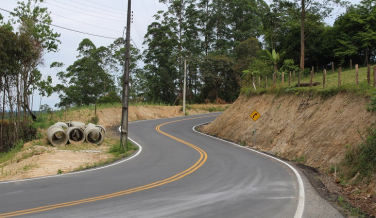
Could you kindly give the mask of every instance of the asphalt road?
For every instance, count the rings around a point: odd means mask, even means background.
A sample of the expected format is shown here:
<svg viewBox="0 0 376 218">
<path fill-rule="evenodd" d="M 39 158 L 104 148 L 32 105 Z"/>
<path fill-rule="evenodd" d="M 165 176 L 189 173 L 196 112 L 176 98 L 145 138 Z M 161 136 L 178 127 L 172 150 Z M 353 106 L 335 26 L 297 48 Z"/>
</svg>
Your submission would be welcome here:
<svg viewBox="0 0 376 218">
<path fill-rule="evenodd" d="M 130 159 L 124 160 L 113 165 L 91 170 L 44 178 L 0 183 L 0 217 L 22 216 L 29 217 L 214 217 L 254 217 L 277 218 L 324 217 L 342 217 L 337 211 L 317 194 L 303 175 L 291 166 L 272 157 L 239 147 L 233 144 L 203 135 L 193 131 L 192 127 L 201 123 L 212 121 L 218 114 L 185 117 L 134 122 L 129 125 L 130 137 L 141 146 L 138 153 Z"/>
</svg>

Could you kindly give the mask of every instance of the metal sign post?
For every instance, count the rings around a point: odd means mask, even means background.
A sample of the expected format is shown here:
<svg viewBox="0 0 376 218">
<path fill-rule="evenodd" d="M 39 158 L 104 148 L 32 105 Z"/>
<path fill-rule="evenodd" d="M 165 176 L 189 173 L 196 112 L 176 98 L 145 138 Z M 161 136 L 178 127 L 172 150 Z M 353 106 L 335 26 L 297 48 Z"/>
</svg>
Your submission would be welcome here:
<svg viewBox="0 0 376 218">
<path fill-rule="evenodd" d="M 256 136 L 256 125 L 257 121 L 261 116 L 256 110 L 250 114 L 250 117 L 255 121 L 254 124 L 254 129 L 253 134 L 254 136 L 253 145 L 255 148 Z"/>
<path fill-rule="evenodd" d="M 255 120 L 254 125 L 254 138 L 253 145 L 255 148 L 256 136 L 256 123 L 257 123 Z"/>
</svg>

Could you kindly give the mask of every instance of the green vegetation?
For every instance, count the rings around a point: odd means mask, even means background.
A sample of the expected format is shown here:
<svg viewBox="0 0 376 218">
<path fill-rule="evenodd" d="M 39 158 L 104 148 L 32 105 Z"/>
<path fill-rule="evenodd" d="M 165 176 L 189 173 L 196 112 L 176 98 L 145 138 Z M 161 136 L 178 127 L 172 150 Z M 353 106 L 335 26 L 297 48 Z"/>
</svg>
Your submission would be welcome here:
<svg viewBox="0 0 376 218">
<path fill-rule="evenodd" d="M 365 179 L 369 182 L 374 176 L 376 172 L 376 129 L 374 126 L 371 130 L 369 128 L 367 140 L 357 147 L 349 148 L 343 161 L 344 168 L 342 172 L 344 179 L 348 180 L 356 176 L 356 180 L 353 182 L 359 182 Z"/>
<path fill-rule="evenodd" d="M 296 87 L 295 84 L 297 84 L 297 80 L 295 77 L 295 82 L 292 82 L 291 86 L 288 86 L 288 77 L 286 82 L 286 77 L 284 85 L 282 85 L 281 81 L 277 81 L 276 85 L 273 85 L 271 80 L 269 78 L 268 86 L 266 89 L 263 87 L 257 87 L 257 90 L 254 90 L 253 86 L 248 85 L 242 87 L 242 93 L 248 96 L 255 95 L 259 95 L 267 93 L 279 95 L 286 94 L 293 94 L 297 95 L 306 94 L 316 95 L 326 99 L 336 95 L 342 92 L 346 92 L 358 94 L 366 96 L 371 96 L 376 89 L 367 83 L 367 68 L 359 68 L 359 85 L 355 85 L 355 70 L 346 70 L 342 72 L 342 85 L 338 87 L 338 73 L 327 73 L 326 80 L 326 87 L 323 89 L 322 80 L 323 73 L 316 73 L 314 77 L 314 82 L 320 82 L 321 84 L 317 86 L 309 87 Z M 309 83 L 310 78 L 308 75 L 301 78 L 301 83 Z"/>
<path fill-rule="evenodd" d="M 136 151 L 134 150 L 138 150 L 138 147 L 134 145 L 128 140 L 127 139 L 127 144 L 126 148 L 123 148 L 120 143 L 113 144 L 113 146 L 109 149 L 109 153 L 113 154 L 117 157 L 124 157 L 129 155 L 130 153 Z"/>
<path fill-rule="evenodd" d="M 368 105 L 367 110 L 369 111 L 376 112 L 376 92 L 374 92 L 372 93 L 373 97 L 371 99 L 371 103 Z"/>
<path fill-rule="evenodd" d="M 355 217 L 362 218 L 366 216 L 361 212 L 360 208 L 356 207 L 355 207 L 352 205 L 341 196 L 338 196 L 338 201 L 339 205 L 353 217 Z"/>
<path fill-rule="evenodd" d="M 60 169 L 58 169 L 57 172 L 57 174 L 62 174 L 64 172 Z"/>
<path fill-rule="evenodd" d="M 0 164 L 5 163 L 3 162 L 11 161 L 12 163 L 12 159 L 16 157 L 15 156 L 23 147 L 23 142 L 22 140 L 15 144 L 15 145 L 10 151 L 6 152 L 0 153 Z"/>
</svg>

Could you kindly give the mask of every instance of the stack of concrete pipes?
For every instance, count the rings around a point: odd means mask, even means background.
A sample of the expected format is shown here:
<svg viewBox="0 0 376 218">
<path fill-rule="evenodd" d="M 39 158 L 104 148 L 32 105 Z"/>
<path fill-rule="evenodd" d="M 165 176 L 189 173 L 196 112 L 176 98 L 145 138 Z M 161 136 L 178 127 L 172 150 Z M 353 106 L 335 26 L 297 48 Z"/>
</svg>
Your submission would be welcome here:
<svg viewBox="0 0 376 218">
<path fill-rule="evenodd" d="M 54 146 L 63 146 L 68 143 L 72 144 L 85 142 L 96 144 L 101 144 L 104 139 L 106 131 L 104 127 L 100 125 L 90 124 L 86 125 L 82 122 L 70 121 L 66 123 L 58 122 L 50 127 L 47 131 L 47 136 L 50 143 Z"/>
</svg>

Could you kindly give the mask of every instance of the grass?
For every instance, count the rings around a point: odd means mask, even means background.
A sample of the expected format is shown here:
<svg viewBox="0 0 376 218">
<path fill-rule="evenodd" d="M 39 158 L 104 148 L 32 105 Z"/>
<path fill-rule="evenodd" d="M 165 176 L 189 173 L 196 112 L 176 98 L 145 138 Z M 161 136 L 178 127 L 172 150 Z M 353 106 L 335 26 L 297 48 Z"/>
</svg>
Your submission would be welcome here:
<svg viewBox="0 0 376 218">
<path fill-rule="evenodd" d="M 341 196 L 339 196 L 338 199 L 338 204 L 353 217 L 357 217 L 362 218 L 366 216 L 361 212 L 360 208 L 355 207 L 352 205 Z"/>
<path fill-rule="evenodd" d="M 8 162 L 12 162 L 16 155 L 23 147 L 23 142 L 22 140 L 17 143 L 16 144 L 9 152 L 1 153 L 0 154 L 0 164 L 4 163 L 10 161 Z"/>
<path fill-rule="evenodd" d="M 363 143 L 358 146 L 348 149 L 342 164 L 345 166 L 343 170 L 343 174 L 345 179 L 351 179 L 357 175 L 356 180 L 353 182 L 357 183 L 365 179 L 369 182 L 374 176 L 376 172 L 376 125 L 374 127 L 368 130 L 368 134 L 367 139 Z"/>
<path fill-rule="evenodd" d="M 295 80 L 291 84 L 291 86 L 288 86 L 288 78 L 284 77 L 286 81 L 283 86 L 279 78 L 275 86 L 272 83 L 272 79 L 268 78 L 267 88 L 259 87 L 258 86 L 256 91 L 251 84 L 242 87 L 241 93 L 246 94 L 248 96 L 255 95 L 259 95 L 263 94 L 268 93 L 279 95 L 286 94 L 291 94 L 300 95 L 306 93 L 310 93 L 314 95 L 318 95 L 324 98 L 324 99 L 332 97 L 341 92 L 347 92 L 354 93 L 366 96 L 371 96 L 376 89 L 367 83 L 367 67 L 359 68 L 359 85 L 355 85 L 355 69 L 351 70 L 344 70 L 341 75 L 341 86 L 338 87 L 338 70 L 333 75 L 331 71 L 327 71 L 326 82 L 326 86 L 327 87 L 323 88 L 323 72 L 314 74 L 313 82 L 320 82 L 321 84 L 317 86 L 311 87 L 295 87 L 295 84 L 297 84 L 297 74 Z M 310 75 L 306 75 L 301 77 L 301 83 L 309 83 L 310 79 Z M 372 67 L 371 68 L 371 76 L 372 74 Z M 262 82 L 261 85 L 265 85 Z"/>
</svg>

